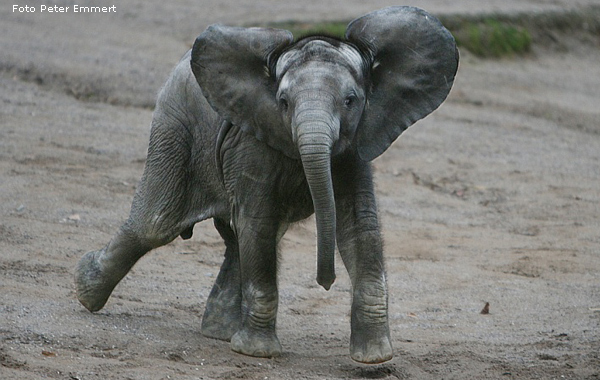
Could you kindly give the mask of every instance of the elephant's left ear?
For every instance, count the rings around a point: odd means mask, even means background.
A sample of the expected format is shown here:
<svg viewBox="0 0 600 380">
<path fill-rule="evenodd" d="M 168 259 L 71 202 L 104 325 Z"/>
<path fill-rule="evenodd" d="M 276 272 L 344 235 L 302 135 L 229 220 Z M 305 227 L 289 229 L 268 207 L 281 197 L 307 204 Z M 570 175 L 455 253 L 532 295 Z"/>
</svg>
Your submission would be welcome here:
<svg viewBox="0 0 600 380">
<path fill-rule="evenodd" d="M 439 107 L 451 89 L 458 66 L 458 51 L 453 37 L 434 16 L 420 9 L 412 7 L 389 7 L 370 13 L 351 22 L 346 30 L 346 39 L 357 46 L 371 61 L 371 93 L 368 97 L 368 103 L 357 131 L 356 140 L 359 156 L 366 161 L 370 161 L 384 152 L 404 130 Z"/>
<path fill-rule="evenodd" d="M 191 67 L 195 77 L 210 105 L 223 117 L 258 139 L 287 154 L 291 154 L 295 151 L 290 132 L 282 129 L 282 122 L 276 100 L 276 82 L 270 71 L 271 62 L 275 60 L 278 53 L 293 42 L 293 35 L 288 31 L 276 29 L 231 27 L 220 25 L 211 25 L 196 40 L 192 50 Z"/>
</svg>

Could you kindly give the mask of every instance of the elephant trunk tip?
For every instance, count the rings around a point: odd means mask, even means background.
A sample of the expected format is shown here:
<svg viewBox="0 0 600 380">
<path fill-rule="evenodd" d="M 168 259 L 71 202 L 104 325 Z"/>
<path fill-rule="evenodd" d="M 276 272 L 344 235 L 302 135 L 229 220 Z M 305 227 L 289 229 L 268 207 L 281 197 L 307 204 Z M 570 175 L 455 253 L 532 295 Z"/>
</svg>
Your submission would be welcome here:
<svg viewBox="0 0 600 380">
<path fill-rule="evenodd" d="M 317 279 L 317 283 L 323 287 L 326 291 L 330 290 L 330 289 L 336 278 L 334 269 L 331 269 L 323 270 L 320 268 L 318 268 Z"/>
</svg>

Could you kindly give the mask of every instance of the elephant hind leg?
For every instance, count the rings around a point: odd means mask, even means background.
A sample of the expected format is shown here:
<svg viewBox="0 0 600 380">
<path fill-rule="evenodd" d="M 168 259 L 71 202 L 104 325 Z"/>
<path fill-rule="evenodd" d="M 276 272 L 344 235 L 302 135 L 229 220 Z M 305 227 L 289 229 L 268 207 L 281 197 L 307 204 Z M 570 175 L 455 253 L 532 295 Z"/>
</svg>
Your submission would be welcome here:
<svg viewBox="0 0 600 380">
<path fill-rule="evenodd" d="M 107 246 L 100 250 L 88 252 L 80 260 L 75 271 L 75 281 L 78 299 L 89 311 L 94 312 L 102 309 L 115 287 L 128 272 L 138 259 L 150 250 L 149 246 L 144 245 L 136 235 L 124 225 Z"/>
<path fill-rule="evenodd" d="M 179 235 L 186 233 L 184 227 L 175 225 L 163 230 L 155 230 L 155 223 L 145 223 L 131 216 L 129 220 L 123 225 L 109 243 L 101 250 L 89 252 L 82 257 L 75 270 L 75 282 L 77 289 L 77 296 L 79 300 L 86 308 L 92 312 L 100 310 L 105 304 L 116 286 L 142 256 L 151 250 L 169 243 Z"/>
<path fill-rule="evenodd" d="M 190 236 L 193 225 L 182 230 L 183 227 L 175 226 L 164 232 L 154 233 L 152 228 L 137 228 L 131 220 L 123 225 L 107 246 L 100 250 L 88 252 L 80 260 L 75 271 L 75 281 L 77 289 L 77 296 L 79 300 L 89 311 L 94 312 L 100 310 L 105 304 L 116 286 L 140 258 L 153 249 L 168 244 L 181 234 L 184 239 L 187 232 Z"/>
<path fill-rule="evenodd" d="M 87 253 L 79 262 L 75 272 L 75 279 L 78 300 L 91 312 L 100 310 L 104 306 L 115 287 L 139 259 L 152 249 L 167 244 L 180 235 L 189 236 L 196 220 L 187 218 L 193 210 L 188 210 L 189 200 L 188 182 L 190 178 L 188 170 L 190 151 L 189 146 L 183 143 L 172 143 L 182 140 L 175 137 L 180 134 L 175 126 L 162 125 L 156 123 L 153 127 L 145 170 L 134 197 L 129 218 L 105 248 Z"/>
<path fill-rule="evenodd" d="M 201 328 L 202 334 L 208 337 L 228 341 L 240 329 L 242 320 L 241 313 L 241 304 L 242 300 L 240 271 L 239 250 L 236 236 L 234 232 L 227 221 L 214 218 L 214 225 L 226 244 L 225 258 L 215 283 L 207 300 Z"/>
</svg>

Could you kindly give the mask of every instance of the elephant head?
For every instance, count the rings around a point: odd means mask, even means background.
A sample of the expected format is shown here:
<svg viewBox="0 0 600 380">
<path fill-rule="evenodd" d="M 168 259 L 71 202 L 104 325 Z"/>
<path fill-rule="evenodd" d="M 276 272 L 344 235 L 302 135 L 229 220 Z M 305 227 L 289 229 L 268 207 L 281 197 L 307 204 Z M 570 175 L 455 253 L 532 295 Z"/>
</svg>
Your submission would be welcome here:
<svg viewBox="0 0 600 380">
<path fill-rule="evenodd" d="M 436 18 L 424 11 L 413 7 L 390 7 L 370 13 L 353 21 L 348 25 L 344 39 L 314 36 L 294 41 L 291 32 L 275 29 L 226 27 L 218 25 L 210 27 L 197 38 L 192 51 L 191 67 L 203 93 L 215 111 L 247 133 L 292 158 L 301 160 L 313 200 L 317 223 L 318 267 L 317 281 L 328 290 L 335 278 L 334 259 L 336 228 L 335 204 L 331 172 L 331 157 L 344 152 L 355 154 L 365 161 L 373 160 L 386 150 L 404 130 L 433 111 L 444 101 L 452 86 L 458 65 L 458 52 L 453 37 Z"/>
</svg>

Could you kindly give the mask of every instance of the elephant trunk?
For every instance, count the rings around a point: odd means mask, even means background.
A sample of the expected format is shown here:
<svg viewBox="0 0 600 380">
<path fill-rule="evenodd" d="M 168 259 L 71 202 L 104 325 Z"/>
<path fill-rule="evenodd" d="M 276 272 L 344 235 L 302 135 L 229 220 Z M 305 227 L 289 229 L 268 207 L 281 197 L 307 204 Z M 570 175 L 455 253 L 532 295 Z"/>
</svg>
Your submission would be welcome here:
<svg viewBox="0 0 600 380">
<path fill-rule="evenodd" d="M 339 129 L 339 122 L 332 127 L 331 123 L 313 120 L 297 124 L 297 142 L 303 166 L 312 197 L 315 213 L 317 229 L 317 282 L 328 291 L 335 280 L 335 270 L 334 263 L 336 239 L 336 213 L 331 170 L 331 154 L 333 143 L 337 138 L 336 133 Z"/>
</svg>

